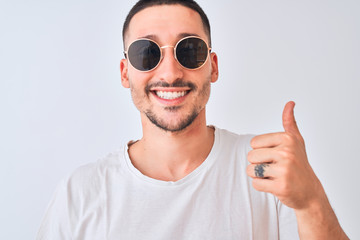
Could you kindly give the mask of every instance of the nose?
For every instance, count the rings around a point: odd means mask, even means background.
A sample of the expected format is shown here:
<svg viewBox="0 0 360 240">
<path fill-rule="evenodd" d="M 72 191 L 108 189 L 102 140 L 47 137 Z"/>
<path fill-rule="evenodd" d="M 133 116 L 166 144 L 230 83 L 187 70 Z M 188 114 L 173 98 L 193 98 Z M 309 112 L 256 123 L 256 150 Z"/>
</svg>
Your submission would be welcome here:
<svg viewBox="0 0 360 240">
<path fill-rule="evenodd" d="M 174 53 L 174 48 L 171 46 L 167 46 L 162 48 L 162 59 L 159 65 L 156 70 L 158 76 L 161 81 L 165 81 L 169 83 L 170 84 L 182 78 L 183 76 L 183 70 L 184 70 L 180 64 L 179 64 L 175 58 Z"/>
</svg>

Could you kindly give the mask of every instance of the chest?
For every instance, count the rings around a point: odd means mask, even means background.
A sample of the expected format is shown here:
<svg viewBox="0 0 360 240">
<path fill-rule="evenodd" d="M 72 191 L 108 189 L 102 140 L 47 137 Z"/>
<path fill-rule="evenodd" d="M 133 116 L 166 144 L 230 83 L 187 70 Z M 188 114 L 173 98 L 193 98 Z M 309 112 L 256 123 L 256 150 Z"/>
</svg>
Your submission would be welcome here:
<svg viewBox="0 0 360 240">
<path fill-rule="evenodd" d="M 106 185 L 102 194 L 102 201 L 87 214 L 86 221 L 80 222 L 78 229 L 83 229 L 88 236 L 98 236 L 102 239 L 149 239 L 149 236 L 154 236 L 153 239 L 277 239 L 278 233 L 276 205 L 272 198 L 257 193 L 248 188 L 249 184 L 240 179 L 234 181 L 233 177 L 214 174 L 216 175 L 203 176 L 202 180 L 179 186 L 156 186 L 149 184 L 140 184 L 136 181 L 128 181 L 121 184 L 116 184 L 110 180 Z M 85 233 L 80 231 L 77 239 L 84 239 L 80 236 Z"/>
</svg>

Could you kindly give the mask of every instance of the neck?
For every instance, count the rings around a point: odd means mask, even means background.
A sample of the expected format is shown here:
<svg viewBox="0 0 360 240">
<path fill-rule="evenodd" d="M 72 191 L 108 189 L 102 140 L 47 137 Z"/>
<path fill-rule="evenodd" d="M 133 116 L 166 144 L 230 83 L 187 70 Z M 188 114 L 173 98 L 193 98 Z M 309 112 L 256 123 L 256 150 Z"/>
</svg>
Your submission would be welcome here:
<svg viewBox="0 0 360 240">
<path fill-rule="evenodd" d="M 193 123 L 183 130 L 178 132 L 173 132 L 165 131 L 157 127 L 150 122 L 142 118 L 143 132 L 143 137 L 129 148 L 129 155 L 134 166 L 145 175 L 159 180 L 170 181 L 176 181 L 186 176 L 200 165 L 206 158 L 210 152 L 214 141 L 214 129 L 207 127 L 205 117 L 205 110 L 197 116 Z"/>
</svg>

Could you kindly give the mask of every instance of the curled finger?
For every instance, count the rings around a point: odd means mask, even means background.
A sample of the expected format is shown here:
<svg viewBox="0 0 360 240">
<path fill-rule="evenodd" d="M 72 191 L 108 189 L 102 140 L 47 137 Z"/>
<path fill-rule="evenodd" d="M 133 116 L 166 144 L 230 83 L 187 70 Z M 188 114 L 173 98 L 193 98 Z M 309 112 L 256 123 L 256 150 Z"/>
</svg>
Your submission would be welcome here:
<svg viewBox="0 0 360 240">
<path fill-rule="evenodd" d="M 258 164 L 250 164 L 247 169 L 247 173 L 250 177 L 255 178 L 270 178 L 271 176 L 271 164 L 267 163 L 262 163 Z"/>
</svg>

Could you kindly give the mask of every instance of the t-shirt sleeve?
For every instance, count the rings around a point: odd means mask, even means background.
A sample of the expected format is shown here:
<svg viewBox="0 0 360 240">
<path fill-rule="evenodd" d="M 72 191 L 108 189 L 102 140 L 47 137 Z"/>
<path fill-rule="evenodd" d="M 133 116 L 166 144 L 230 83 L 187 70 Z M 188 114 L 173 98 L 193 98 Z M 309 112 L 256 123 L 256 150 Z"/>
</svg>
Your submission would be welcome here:
<svg viewBox="0 0 360 240">
<path fill-rule="evenodd" d="M 36 239 L 39 240 L 68 240 L 72 239 L 71 232 L 71 227 L 68 208 L 68 195 L 66 189 L 66 181 L 63 179 L 57 187 L 48 206 L 40 226 Z"/>
<path fill-rule="evenodd" d="M 279 223 L 279 234 L 280 240 L 288 240 L 286 239 L 298 240 L 299 238 L 296 216 L 294 210 L 290 208 L 283 204 L 277 199 L 278 203 L 277 204 L 278 215 Z"/>
</svg>

